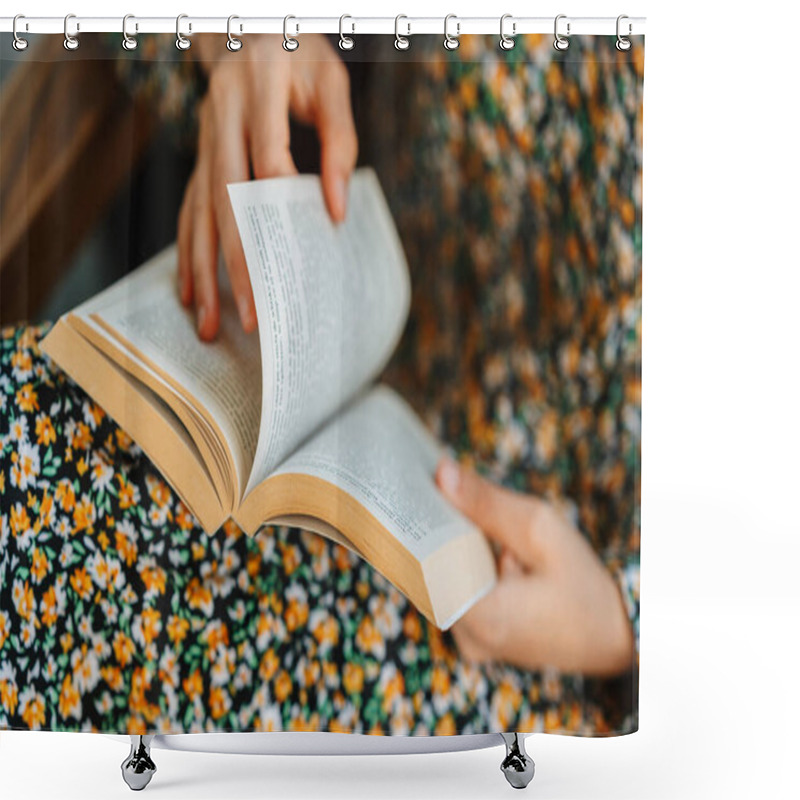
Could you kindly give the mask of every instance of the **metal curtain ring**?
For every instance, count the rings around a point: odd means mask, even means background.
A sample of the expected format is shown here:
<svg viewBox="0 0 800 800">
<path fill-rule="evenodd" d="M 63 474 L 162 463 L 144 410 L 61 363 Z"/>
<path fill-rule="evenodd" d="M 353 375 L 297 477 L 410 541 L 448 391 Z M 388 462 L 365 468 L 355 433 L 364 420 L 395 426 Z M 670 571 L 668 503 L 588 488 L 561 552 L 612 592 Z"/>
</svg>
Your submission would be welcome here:
<svg viewBox="0 0 800 800">
<path fill-rule="evenodd" d="M 344 51 L 348 51 L 353 49 L 355 44 L 354 39 L 350 36 L 345 36 L 343 32 L 343 24 L 345 19 L 353 19 L 349 14 L 345 14 L 340 17 L 339 24 L 339 48 Z M 355 22 L 351 23 L 352 28 L 351 33 L 355 32 Z"/>
<path fill-rule="evenodd" d="M 288 34 L 288 24 L 289 20 L 296 20 L 296 16 L 288 15 L 284 19 L 283 32 L 284 40 L 282 44 L 284 50 L 291 52 L 296 51 L 299 46 L 299 40 L 296 38 Z M 299 33 L 299 23 L 296 27 L 297 33 Z"/>
<path fill-rule="evenodd" d="M 75 14 L 67 14 L 64 19 L 64 40 L 63 45 L 66 50 L 71 51 L 78 49 L 79 45 L 79 41 L 77 37 L 70 34 L 68 28 L 69 20 L 77 18 Z M 80 30 L 79 23 L 76 23 L 76 32 Z"/>
<path fill-rule="evenodd" d="M 12 46 L 17 51 L 22 51 L 26 49 L 29 43 L 26 39 L 20 37 L 18 33 L 18 20 L 25 19 L 24 15 L 19 14 L 14 16 L 12 26 L 13 37 Z M 27 23 L 26 25 L 26 31 L 27 29 Z"/>
<path fill-rule="evenodd" d="M 135 19 L 134 15 L 130 14 L 126 14 L 123 18 L 122 27 L 122 40 L 121 45 L 124 50 L 129 51 L 135 50 L 138 46 L 138 42 L 135 36 L 129 35 L 127 31 L 127 24 L 129 19 Z M 138 22 L 135 25 L 135 29 L 138 33 Z"/>
<path fill-rule="evenodd" d="M 456 50 L 459 46 L 460 43 L 458 38 L 460 35 L 460 22 L 455 14 L 449 14 L 445 17 L 444 24 L 444 39 L 443 44 L 444 48 L 450 51 Z M 456 19 L 456 35 L 452 36 L 448 31 L 448 24 L 451 19 Z"/>
<path fill-rule="evenodd" d="M 570 22 L 567 22 L 567 35 L 566 37 L 560 34 L 558 30 L 558 24 L 561 19 L 566 19 L 568 15 L 560 14 L 555 17 L 554 30 L 554 39 L 553 46 L 558 51 L 563 51 L 569 48 Z"/>
<path fill-rule="evenodd" d="M 628 15 L 620 15 L 617 19 L 616 30 L 617 38 L 616 49 L 623 52 L 629 50 L 631 47 L 631 43 L 630 39 L 622 35 L 620 30 L 622 20 L 629 20 Z M 628 36 L 630 36 L 632 32 L 632 24 L 628 21 Z"/>
<path fill-rule="evenodd" d="M 233 20 L 239 19 L 239 17 L 235 15 L 228 16 L 227 29 L 227 41 L 226 46 L 229 51 L 236 52 L 242 48 L 243 44 L 242 40 L 232 35 L 231 24 Z M 242 31 L 242 27 L 240 24 L 240 34 Z"/>
<path fill-rule="evenodd" d="M 504 28 L 505 19 L 512 19 L 512 14 L 505 14 L 501 17 L 500 24 L 500 37 L 499 44 L 500 48 L 507 51 L 513 49 L 515 45 L 515 39 L 512 37 L 516 36 L 516 23 L 512 20 L 512 32 L 510 36 L 505 33 Z"/>
<path fill-rule="evenodd" d="M 184 51 L 189 49 L 191 45 L 190 39 L 183 35 L 181 31 L 181 20 L 189 18 L 187 14 L 179 14 L 176 19 L 176 40 L 175 44 L 177 49 Z M 192 27 L 190 21 L 189 26 L 189 31 L 191 34 Z"/>
<path fill-rule="evenodd" d="M 410 22 L 407 22 L 407 32 L 405 36 L 402 36 L 399 32 L 399 23 L 401 19 L 409 20 L 406 15 L 402 14 L 395 17 L 395 40 L 394 45 L 397 50 L 404 51 L 410 47 L 410 39 L 407 37 L 411 37 Z"/>
</svg>

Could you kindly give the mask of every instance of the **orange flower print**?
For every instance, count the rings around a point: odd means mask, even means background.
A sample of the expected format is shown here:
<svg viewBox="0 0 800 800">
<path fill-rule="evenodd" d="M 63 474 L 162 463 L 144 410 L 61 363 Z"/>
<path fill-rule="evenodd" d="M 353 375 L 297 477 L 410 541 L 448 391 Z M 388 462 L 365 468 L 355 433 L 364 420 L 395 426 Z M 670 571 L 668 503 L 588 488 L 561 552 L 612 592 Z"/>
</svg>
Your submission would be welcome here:
<svg viewBox="0 0 800 800">
<path fill-rule="evenodd" d="M 199 609 L 207 616 L 211 616 L 213 609 L 213 600 L 211 592 L 196 576 L 190 582 L 185 591 L 185 598 L 188 604 L 191 609 Z"/>
<path fill-rule="evenodd" d="M 339 639 L 339 625 L 337 621 L 328 611 L 317 609 L 311 615 L 309 626 L 312 631 L 315 638 L 320 645 L 323 652 L 337 643 Z"/>
<path fill-rule="evenodd" d="M 92 528 L 96 519 L 96 511 L 94 503 L 88 496 L 84 494 L 76 505 L 73 514 L 74 534 L 86 529 Z"/>
<path fill-rule="evenodd" d="M 19 382 L 26 381 L 31 378 L 33 370 L 33 360 L 30 351 L 26 349 L 18 349 L 12 355 L 10 359 L 11 373 L 14 379 Z"/>
<path fill-rule="evenodd" d="M 171 642 L 176 645 L 182 642 L 185 638 L 189 629 L 190 624 L 188 619 L 175 615 L 171 615 L 168 620 L 167 627 L 167 633 Z"/>
<path fill-rule="evenodd" d="M 115 532 L 115 546 L 118 554 L 121 560 L 127 567 L 131 567 L 136 561 L 138 556 L 138 549 L 135 540 L 124 530 L 118 527 Z"/>
<path fill-rule="evenodd" d="M 114 467 L 102 453 L 102 451 L 94 451 L 91 457 L 91 477 L 92 487 L 95 492 L 104 492 L 108 490 L 112 483 L 114 476 Z"/>
<path fill-rule="evenodd" d="M 12 600 L 15 608 L 20 617 L 25 620 L 30 619 L 35 607 L 34 593 L 28 581 L 23 582 L 18 579 L 14 581 L 12 592 Z"/>
<path fill-rule="evenodd" d="M 552 410 L 548 410 L 542 416 L 536 428 L 535 437 L 535 452 L 540 463 L 547 464 L 551 463 L 556 454 L 558 434 L 557 421 L 557 414 Z"/>
<path fill-rule="evenodd" d="M 18 390 L 16 394 L 16 404 L 20 411 L 24 413 L 31 413 L 39 409 L 38 396 L 31 383 L 27 383 Z"/>
<path fill-rule="evenodd" d="M 286 593 L 288 604 L 285 611 L 284 618 L 288 632 L 292 632 L 306 624 L 309 614 L 309 610 L 306 591 L 298 584 L 293 584 Z"/>
<path fill-rule="evenodd" d="M 115 656 L 120 666 L 125 667 L 130 663 L 132 656 L 136 649 L 133 640 L 121 631 L 117 631 L 114 636 L 112 644 L 112 648 Z"/>
<path fill-rule="evenodd" d="M 145 608 L 140 614 L 134 617 L 131 627 L 133 637 L 140 645 L 145 646 L 149 644 L 155 640 L 159 634 L 162 628 L 161 614 L 159 610 L 154 608 Z"/>
<path fill-rule="evenodd" d="M 31 730 L 39 730 L 45 720 L 45 700 L 43 695 L 31 688 L 26 688 L 20 696 L 19 700 L 22 719 Z"/>
<path fill-rule="evenodd" d="M 39 522 L 41 527 L 52 527 L 55 517 L 55 508 L 53 496 L 49 492 L 45 491 L 45 494 L 41 497 L 39 512 Z"/>
<path fill-rule="evenodd" d="M 451 712 L 448 712 L 445 716 L 439 719 L 434 728 L 434 735 L 440 736 L 449 735 L 456 735 L 457 733 L 455 721 Z"/>
<path fill-rule="evenodd" d="M 147 591 L 153 594 L 163 594 L 166 590 L 166 575 L 164 570 L 152 559 L 148 559 L 145 563 L 140 562 L 140 575 Z"/>
<path fill-rule="evenodd" d="M 23 491 L 35 485 L 40 472 L 40 461 L 38 445 L 21 442 L 16 452 L 12 454 L 11 479 L 11 485 Z"/>
<path fill-rule="evenodd" d="M 44 551 L 36 546 L 33 551 L 31 569 L 31 576 L 35 584 L 40 584 L 47 574 L 49 570 L 49 562 Z"/>
<path fill-rule="evenodd" d="M 57 620 L 60 612 L 58 599 L 55 586 L 51 584 L 45 592 L 42 598 L 40 608 L 40 614 L 42 623 L 47 627 L 51 627 Z"/>
<path fill-rule="evenodd" d="M 18 688 L 14 679 L 14 675 L 13 670 L 9 667 L 4 666 L 0 668 L 0 707 L 10 715 L 15 713 L 18 703 Z"/>
<path fill-rule="evenodd" d="M 269 649 L 264 654 L 261 659 L 259 667 L 259 675 L 263 680 L 268 681 L 275 675 L 280 664 L 279 660 L 273 649 Z"/>
<path fill-rule="evenodd" d="M 300 563 L 300 555 L 299 550 L 295 544 L 283 544 L 282 542 L 281 546 L 283 557 L 283 567 L 287 576 L 290 576 L 299 565 Z"/>
<path fill-rule="evenodd" d="M 281 670 L 276 679 L 274 689 L 274 695 L 278 702 L 283 702 L 289 695 L 292 689 L 292 682 L 291 678 L 286 670 Z"/>
<path fill-rule="evenodd" d="M 101 674 L 103 679 L 111 690 L 115 692 L 119 691 L 122 687 L 123 684 L 122 673 L 118 667 L 106 666 L 101 669 Z"/>
<path fill-rule="evenodd" d="M 149 473 L 146 477 L 146 483 L 150 499 L 159 507 L 163 507 L 169 505 L 172 496 L 170 491 L 165 483 Z"/>
<path fill-rule="evenodd" d="M 70 584 L 75 592 L 78 594 L 81 599 L 86 600 L 91 596 L 92 588 L 92 581 L 85 567 L 77 567 L 70 578 Z"/>
<path fill-rule="evenodd" d="M 395 703 L 390 719 L 391 735 L 410 735 L 413 726 L 415 710 L 412 701 L 407 697 L 400 697 Z"/>
<path fill-rule="evenodd" d="M 560 711 L 558 707 L 551 707 L 546 710 L 544 720 L 544 732 L 559 732 L 563 729 Z"/>
<path fill-rule="evenodd" d="M 74 683 L 79 692 L 83 695 L 91 691 L 97 684 L 101 678 L 98 656 L 94 649 L 90 649 L 87 644 L 83 643 L 80 648 L 73 651 L 70 661 Z"/>
<path fill-rule="evenodd" d="M 209 702 L 211 715 L 214 720 L 218 720 L 226 714 L 227 714 L 231 707 L 231 700 L 227 691 L 221 687 L 216 686 L 211 688 L 209 695 Z"/>
<path fill-rule="evenodd" d="M 80 695 L 77 689 L 74 685 L 71 673 L 68 673 L 62 682 L 59 698 L 59 712 L 63 718 L 73 717 L 80 720 L 82 715 L 82 708 Z"/>
<path fill-rule="evenodd" d="M 101 589 L 108 590 L 111 594 L 116 589 L 120 589 L 125 584 L 120 562 L 114 558 L 99 552 L 95 552 L 86 559 L 86 566 L 96 586 Z"/>
<path fill-rule="evenodd" d="M 65 478 L 59 481 L 55 493 L 55 498 L 64 512 L 69 513 L 73 510 L 76 498 L 74 490 L 69 480 Z"/>
<path fill-rule="evenodd" d="M 183 689 L 190 701 L 194 701 L 194 699 L 202 696 L 203 692 L 203 681 L 200 669 L 198 668 L 193 671 L 189 677 L 183 681 Z"/>
<path fill-rule="evenodd" d="M 146 693 L 151 688 L 152 674 L 151 670 L 147 667 L 136 667 L 133 671 L 131 682 L 131 689 L 128 702 L 130 708 L 133 713 L 151 722 L 157 718 L 159 714 L 159 707 L 148 700 Z"/>
<path fill-rule="evenodd" d="M 443 665 L 437 664 L 433 670 L 431 682 L 431 689 L 434 695 L 446 696 L 450 690 L 450 673 Z"/>
<path fill-rule="evenodd" d="M 1 651 L 10 634 L 10 619 L 7 611 L 0 610 L 0 651 Z"/>
<path fill-rule="evenodd" d="M 356 635 L 356 645 L 365 653 L 372 655 L 381 662 L 385 656 L 385 643 L 383 637 L 375 625 L 371 617 L 366 614 L 359 625 Z"/>
<path fill-rule="evenodd" d="M 139 504 L 140 497 L 140 492 L 136 485 L 125 480 L 122 475 L 117 474 L 116 477 L 119 484 L 118 497 L 119 506 L 123 511 Z"/>
<path fill-rule="evenodd" d="M 503 731 L 507 730 L 512 718 L 519 707 L 522 697 L 520 688 L 516 680 L 511 677 L 505 677 L 500 683 L 497 690 L 492 699 L 490 714 L 491 726 L 493 730 Z"/>
<path fill-rule="evenodd" d="M 403 675 L 397 668 L 396 664 L 389 662 L 382 667 L 378 685 L 379 690 L 382 695 L 382 709 L 387 715 L 391 714 L 395 701 L 399 699 L 403 694 L 405 690 L 405 683 Z"/>
<path fill-rule="evenodd" d="M 227 624 L 219 620 L 215 620 L 205 628 L 202 638 L 205 638 L 209 653 L 215 651 L 219 645 L 227 647 L 229 643 L 229 636 Z"/>
<path fill-rule="evenodd" d="M 344 666 L 343 675 L 343 684 L 346 691 L 351 695 L 358 695 L 362 691 L 364 684 L 364 670 L 359 664 L 355 664 L 351 662 L 347 662 Z"/>
<path fill-rule="evenodd" d="M 46 447 L 54 443 L 56 439 L 56 434 L 50 416 L 42 413 L 36 417 L 35 431 L 38 444 Z"/>
<path fill-rule="evenodd" d="M 65 425 L 65 433 L 67 442 L 69 447 L 74 450 L 87 450 L 93 442 L 90 428 L 84 422 L 70 418 Z"/>
<path fill-rule="evenodd" d="M 83 417 L 93 430 L 96 430 L 98 426 L 102 421 L 104 417 L 104 412 L 99 406 L 87 400 L 83 405 Z"/>
<path fill-rule="evenodd" d="M 10 525 L 12 533 L 16 536 L 26 531 L 31 525 L 29 516 L 25 507 L 21 503 L 17 503 L 11 508 L 10 517 Z"/>
</svg>

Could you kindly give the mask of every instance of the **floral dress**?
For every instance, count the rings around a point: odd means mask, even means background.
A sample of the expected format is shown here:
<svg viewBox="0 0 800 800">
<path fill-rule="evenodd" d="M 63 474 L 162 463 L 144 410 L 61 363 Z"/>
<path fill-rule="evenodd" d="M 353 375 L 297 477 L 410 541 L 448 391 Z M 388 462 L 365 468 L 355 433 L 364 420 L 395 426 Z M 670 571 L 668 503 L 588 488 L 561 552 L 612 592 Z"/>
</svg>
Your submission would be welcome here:
<svg viewBox="0 0 800 800">
<path fill-rule="evenodd" d="M 540 731 L 596 735 L 631 732 L 638 727 L 638 613 L 640 466 L 641 268 L 641 141 L 643 44 L 618 54 L 612 37 L 574 38 L 567 53 L 556 53 L 547 37 L 519 37 L 514 51 L 499 53 L 495 37 L 465 37 L 454 54 L 414 39 L 415 60 L 402 64 L 388 56 L 367 67 L 359 123 L 363 158 L 375 166 L 394 212 L 412 271 L 413 300 L 409 325 L 384 377 L 409 400 L 436 435 L 459 455 L 501 483 L 564 503 L 617 582 L 636 634 L 637 660 L 627 675 L 603 680 L 549 670 L 531 671 L 500 663 L 474 664 L 461 658 L 451 633 L 438 631 L 369 564 L 336 543 L 295 528 L 266 527 L 250 538 L 232 523 L 206 535 L 138 446 L 37 348 L 49 325 L 4 328 L 0 348 L 0 728 L 101 731 L 115 733 L 296 730 L 424 735 L 510 731 Z"/>
</svg>

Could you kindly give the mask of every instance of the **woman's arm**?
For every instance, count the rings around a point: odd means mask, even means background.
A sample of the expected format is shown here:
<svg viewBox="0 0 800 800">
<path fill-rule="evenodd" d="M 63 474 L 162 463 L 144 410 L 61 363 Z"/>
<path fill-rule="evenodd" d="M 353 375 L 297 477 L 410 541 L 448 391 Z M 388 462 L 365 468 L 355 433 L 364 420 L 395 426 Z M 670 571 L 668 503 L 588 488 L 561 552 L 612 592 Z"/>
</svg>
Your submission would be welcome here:
<svg viewBox="0 0 800 800">
<path fill-rule="evenodd" d="M 499 581 L 495 588 L 454 625 L 452 632 L 462 656 L 470 660 L 507 662 L 528 669 L 553 667 L 563 671 L 602 676 L 620 675 L 635 664 L 635 640 L 629 616 L 614 578 L 587 541 L 565 515 L 545 500 L 498 487 L 446 458 L 439 465 L 435 479 L 444 495 L 502 548 L 499 566 Z"/>
</svg>

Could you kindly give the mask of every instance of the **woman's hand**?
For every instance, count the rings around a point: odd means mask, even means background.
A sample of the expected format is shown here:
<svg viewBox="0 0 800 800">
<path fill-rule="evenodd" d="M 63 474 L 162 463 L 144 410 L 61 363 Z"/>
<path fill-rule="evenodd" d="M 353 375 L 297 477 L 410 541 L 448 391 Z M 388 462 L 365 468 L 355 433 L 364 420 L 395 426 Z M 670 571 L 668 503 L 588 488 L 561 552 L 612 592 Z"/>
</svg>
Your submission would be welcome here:
<svg viewBox="0 0 800 800">
<path fill-rule="evenodd" d="M 441 460 L 435 478 L 440 489 L 451 502 L 502 547 L 497 586 L 454 625 L 452 631 L 462 656 L 468 660 L 508 662 L 527 669 L 554 667 L 560 670 L 610 676 L 631 668 L 634 657 L 633 634 L 620 594 L 612 577 L 581 533 L 549 502 L 498 487 L 449 459 Z"/>
<path fill-rule="evenodd" d="M 289 116 L 316 127 L 321 144 L 321 176 L 326 205 L 334 222 L 345 219 L 347 186 L 357 158 L 357 140 L 351 111 L 348 72 L 323 36 L 305 35 L 302 54 L 286 53 L 281 46 L 282 37 L 268 36 L 251 37 L 241 51 L 232 54 L 225 50 L 217 37 L 198 37 L 196 44 L 209 78 L 209 88 L 199 110 L 199 138 L 196 164 L 185 193 L 178 221 L 179 275 L 180 297 L 185 306 L 195 305 L 198 335 L 205 340 L 214 339 L 219 327 L 219 303 L 217 283 L 218 248 L 220 244 L 242 324 L 248 333 L 256 327 L 256 313 L 247 269 L 226 186 L 230 182 L 249 180 L 250 172 L 258 179 L 297 173 L 290 150 Z"/>
</svg>

